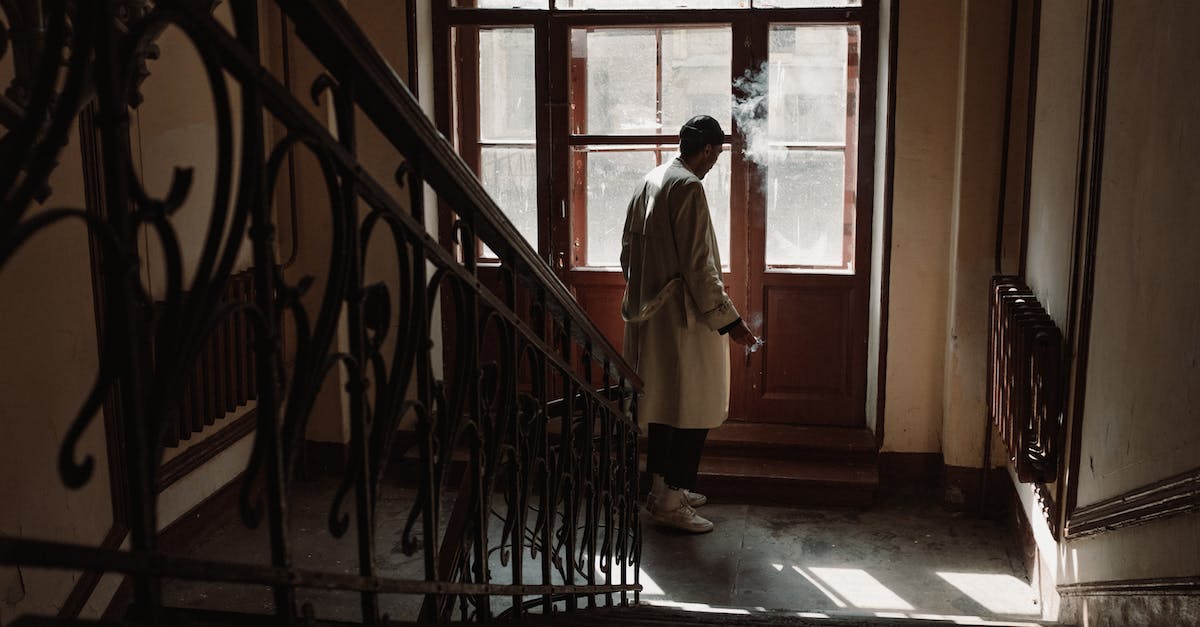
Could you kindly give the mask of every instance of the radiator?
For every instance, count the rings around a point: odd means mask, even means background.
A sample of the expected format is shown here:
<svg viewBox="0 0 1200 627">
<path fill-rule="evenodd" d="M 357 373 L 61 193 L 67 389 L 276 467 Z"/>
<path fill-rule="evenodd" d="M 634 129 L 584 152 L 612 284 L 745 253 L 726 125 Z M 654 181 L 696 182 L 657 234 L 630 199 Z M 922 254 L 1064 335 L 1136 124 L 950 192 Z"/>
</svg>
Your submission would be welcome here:
<svg viewBox="0 0 1200 627">
<path fill-rule="evenodd" d="M 244 311 L 238 311 L 225 319 L 208 338 L 181 390 L 177 424 L 167 426 L 163 443 L 167 446 L 176 446 L 239 407 L 256 398 L 255 363 L 251 325 Z M 228 279 L 222 299 L 223 303 L 254 303 L 255 291 L 252 271 L 248 270 L 233 275 Z"/>
<path fill-rule="evenodd" d="M 1019 276 L 994 276 L 991 286 L 989 354 L 989 410 L 994 427 L 1003 442 L 1020 481 L 1030 483 L 1050 483 L 1057 479 L 1063 416 L 1063 337 L 1053 320 Z"/>
</svg>

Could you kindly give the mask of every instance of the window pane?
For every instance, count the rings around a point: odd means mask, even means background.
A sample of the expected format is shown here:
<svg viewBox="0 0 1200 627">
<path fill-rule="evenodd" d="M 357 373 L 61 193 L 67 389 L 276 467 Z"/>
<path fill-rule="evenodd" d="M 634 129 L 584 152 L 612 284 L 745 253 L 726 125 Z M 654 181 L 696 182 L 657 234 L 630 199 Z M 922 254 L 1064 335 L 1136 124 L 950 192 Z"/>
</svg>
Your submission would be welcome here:
<svg viewBox="0 0 1200 627">
<path fill-rule="evenodd" d="M 607 29 L 595 31 L 576 31 L 576 35 L 584 38 L 583 46 L 573 46 L 573 57 L 586 59 L 586 99 L 572 98 L 578 104 L 581 99 L 586 110 L 586 126 L 575 132 L 599 134 L 612 133 L 647 134 L 659 132 L 656 111 L 656 36 L 654 30 Z"/>
<path fill-rule="evenodd" d="M 479 30 L 480 69 L 479 73 L 480 139 L 488 141 L 534 140 L 536 126 L 534 60 L 534 32 L 532 28 L 491 28 Z"/>
<path fill-rule="evenodd" d="M 749 8 L 750 0 L 556 0 L 556 8 L 563 9 L 664 9 L 687 8 Z"/>
<path fill-rule="evenodd" d="M 844 154 L 840 151 L 794 150 L 776 149 L 770 152 L 768 160 L 767 186 L 766 262 L 768 266 L 815 266 L 852 269 L 850 263 L 842 260 L 853 258 L 852 251 L 843 249 L 853 245 L 853 220 L 846 218 Z"/>
<path fill-rule="evenodd" d="M 727 133 L 731 132 L 731 79 L 732 35 L 729 27 L 708 28 L 664 29 L 662 33 L 662 133 L 675 134 L 686 121 L 696 115 L 707 114 L 718 120 Z"/>
<path fill-rule="evenodd" d="M 730 27 L 698 27 L 694 28 L 629 28 L 577 29 L 572 32 L 572 73 L 585 72 L 586 80 L 574 75 L 572 82 L 573 132 L 579 134 L 675 134 L 687 119 L 701 113 L 713 116 L 730 131 L 731 108 L 730 87 L 732 38 Z"/>
<path fill-rule="evenodd" d="M 594 149 L 576 149 L 586 153 L 586 239 L 587 245 L 586 266 L 620 266 L 621 239 L 628 203 L 645 175 L 656 167 L 655 151 L 645 148 L 612 150 Z"/>
<path fill-rule="evenodd" d="M 486 9 L 493 8 L 501 9 L 520 8 L 549 9 L 549 0 L 452 0 L 451 6 L 469 8 L 482 8 Z"/>
<path fill-rule="evenodd" d="M 754 0 L 754 7 L 759 8 L 808 8 L 831 7 L 848 7 L 861 6 L 861 0 Z"/>
<path fill-rule="evenodd" d="M 715 233 L 723 267 L 729 268 L 731 259 L 729 247 L 730 237 L 730 189 L 731 185 L 730 146 L 726 145 L 713 168 L 702 181 L 704 186 Z"/>
<path fill-rule="evenodd" d="M 586 206 L 587 252 L 586 265 L 590 267 L 611 267 L 620 265 L 621 240 L 629 199 L 638 190 L 645 175 L 656 166 L 655 150 L 662 152 L 662 162 L 666 163 L 677 156 L 674 148 L 634 147 L 613 149 L 593 146 L 586 148 L 578 148 L 576 153 L 585 153 L 587 161 L 586 173 L 587 179 Z M 729 267 L 730 213 L 730 152 L 727 146 L 716 164 L 703 181 L 722 262 L 725 267 Z"/>
<path fill-rule="evenodd" d="M 770 37 L 769 135 L 772 142 L 821 142 L 844 143 L 847 123 L 848 61 L 849 30 L 857 31 L 857 26 L 786 26 L 772 26 Z"/>
<path fill-rule="evenodd" d="M 535 249 L 537 245 L 537 180 L 535 147 L 482 147 L 481 152 L 481 183 L 518 230 Z M 494 253 L 485 248 L 485 257 L 495 257 Z"/>
</svg>

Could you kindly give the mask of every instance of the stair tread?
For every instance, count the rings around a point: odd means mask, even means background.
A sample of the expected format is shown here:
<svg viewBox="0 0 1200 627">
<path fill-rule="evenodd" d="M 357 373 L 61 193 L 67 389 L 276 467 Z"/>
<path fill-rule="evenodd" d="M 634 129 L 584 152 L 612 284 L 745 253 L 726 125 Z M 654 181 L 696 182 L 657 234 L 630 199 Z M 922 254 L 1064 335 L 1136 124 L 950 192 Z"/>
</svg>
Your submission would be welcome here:
<svg viewBox="0 0 1200 627">
<path fill-rule="evenodd" d="M 709 433 L 707 441 L 710 448 L 738 447 L 803 449 L 823 449 L 862 453 L 873 453 L 876 449 L 875 435 L 867 428 L 847 428 L 730 421 Z"/>
<path fill-rule="evenodd" d="M 877 466 L 873 464 L 852 464 L 739 456 L 740 457 L 706 456 L 701 460 L 699 473 L 701 477 L 716 476 L 732 479 L 757 479 L 781 481 L 799 481 L 874 486 L 878 485 L 879 478 Z"/>
</svg>

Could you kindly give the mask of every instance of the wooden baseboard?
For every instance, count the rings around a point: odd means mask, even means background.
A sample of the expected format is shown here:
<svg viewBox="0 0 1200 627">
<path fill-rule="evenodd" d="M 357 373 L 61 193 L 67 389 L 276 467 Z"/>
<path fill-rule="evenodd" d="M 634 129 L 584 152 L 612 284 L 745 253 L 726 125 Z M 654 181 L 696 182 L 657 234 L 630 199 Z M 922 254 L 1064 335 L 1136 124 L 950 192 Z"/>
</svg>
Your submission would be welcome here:
<svg viewBox="0 0 1200 627">
<path fill-rule="evenodd" d="M 1011 489 L 1011 480 L 1006 468 L 1002 467 L 990 469 L 985 475 L 986 489 L 980 485 L 981 469 L 977 468 L 953 466 L 945 466 L 942 483 L 943 504 L 950 508 L 966 511 L 979 511 L 986 514 L 1001 515 L 1010 502 L 1004 495 L 1007 490 Z"/>
<path fill-rule="evenodd" d="M 948 508 L 959 510 L 979 510 L 984 496 L 981 491 L 980 480 L 980 469 L 945 465 L 941 453 L 880 452 L 878 458 L 880 486 L 884 490 L 913 486 L 939 489 L 941 502 Z M 997 514 L 1003 512 L 1011 503 L 1005 492 L 1011 490 L 1011 482 L 1005 468 L 995 468 L 987 472 L 986 513 Z"/>
<path fill-rule="evenodd" d="M 257 411 L 252 408 L 243 415 L 224 425 L 211 435 L 163 464 L 159 472 L 158 489 L 161 492 L 175 482 L 199 468 L 205 463 L 247 435 L 254 431 L 257 424 Z"/>
<path fill-rule="evenodd" d="M 943 459 L 941 453 L 923 453 L 879 452 L 878 459 L 880 484 L 881 488 L 890 488 L 915 485 L 922 486 L 936 486 L 941 478 L 943 466 Z"/>
<path fill-rule="evenodd" d="M 191 543 L 193 539 L 211 525 L 234 516 L 239 510 L 238 504 L 243 474 L 239 473 L 236 477 L 163 529 L 158 535 L 158 549 L 165 553 L 182 553 Z M 122 620 L 132 600 L 131 579 L 124 577 L 103 615 L 104 620 Z"/>
</svg>

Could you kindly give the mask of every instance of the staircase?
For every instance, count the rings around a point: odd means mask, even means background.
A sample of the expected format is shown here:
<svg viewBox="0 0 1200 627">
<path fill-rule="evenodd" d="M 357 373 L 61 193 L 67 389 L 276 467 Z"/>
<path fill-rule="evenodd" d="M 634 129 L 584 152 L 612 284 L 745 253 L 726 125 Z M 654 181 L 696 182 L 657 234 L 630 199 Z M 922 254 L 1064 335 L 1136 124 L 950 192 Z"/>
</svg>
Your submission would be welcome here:
<svg viewBox="0 0 1200 627">
<path fill-rule="evenodd" d="M 709 433 L 695 488 L 718 501 L 796 506 L 843 506 L 862 507 L 872 504 L 879 484 L 878 457 L 874 435 L 866 429 L 800 426 L 732 421 Z"/>
</svg>

